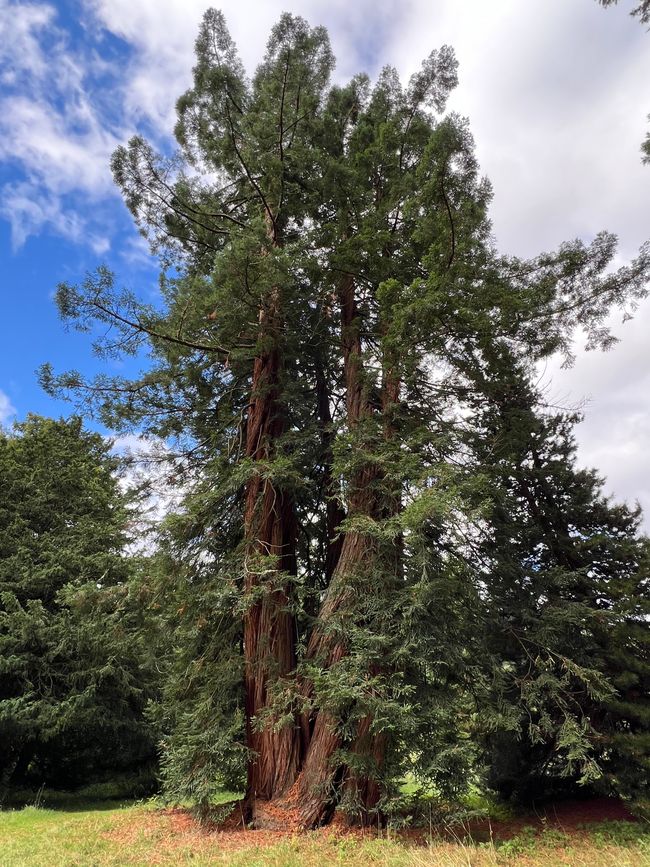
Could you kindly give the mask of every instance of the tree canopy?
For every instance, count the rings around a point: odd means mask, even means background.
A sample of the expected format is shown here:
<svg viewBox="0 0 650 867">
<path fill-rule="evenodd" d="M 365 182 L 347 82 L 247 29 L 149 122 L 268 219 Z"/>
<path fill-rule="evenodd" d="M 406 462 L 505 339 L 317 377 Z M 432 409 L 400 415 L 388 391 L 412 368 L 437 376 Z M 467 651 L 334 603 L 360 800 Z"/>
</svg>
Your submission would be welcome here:
<svg viewBox="0 0 650 867">
<path fill-rule="evenodd" d="M 3 786 L 54 784 L 65 788 L 95 779 L 103 773 L 141 766 L 155 758 L 153 736 L 144 716 L 145 704 L 155 696 L 155 678 L 142 626 L 144 619 L 134 599 L 135 560 L 126 554 L 131 510 L 115 474 L 116 462 L 104 437 L 84 430 L 79 417 L 60 422 L 31 415 L 8 433 L 0 433 L 0 680 L 0 780 Z"/>
</svg>

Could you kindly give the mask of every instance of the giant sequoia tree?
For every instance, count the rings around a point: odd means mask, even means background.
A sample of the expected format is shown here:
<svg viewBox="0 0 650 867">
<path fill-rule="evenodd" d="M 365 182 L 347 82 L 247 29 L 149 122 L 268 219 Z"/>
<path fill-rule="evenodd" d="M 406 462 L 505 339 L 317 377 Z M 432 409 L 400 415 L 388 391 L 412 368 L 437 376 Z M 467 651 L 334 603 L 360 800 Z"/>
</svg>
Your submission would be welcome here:
<svg viewBox="0 0 650 867">
<path fill-rule="evenodd" d="M 183 512 L 167 524 L 164 546 L 170 569 L 160 608 L 176 640 L 163 714 L 165 772 L 170 790 L 206 801 L 216 785 L 235 784 L 246 765 L 246 812 L 260 824 L 283 807 L 297 808 L 306 827 L 323 823 L 340 802 L 361 818 L 383 807 L 406 768 L 442 790 L 458 787 L 470 757 L 464 746 L 476 703 L 490 702 L 492 653 L 476 623 L 485 621 L 485 574 L 473 554 L 491 508 L 490 459 L 472 444 L 481 422 L 474 403 L 489 377 L 507 377 L 510 351 L 528 367 L 557 350 L 570 357 L 573 329 L 579 321 L 594 348 L 612 340 L 602 321 L 613 306 L 631 306 L 644 294 L 650 263 L 646 250 L 629 267 L 611 271 L 616 239 L 603 233 L 588 246 L 577 240 L 527 262 L 497 255 L 487 214 L 491 187 L 480 177 L 466 120 L 439 116 L 456 81 L 456 62 L 449 47 L 434 51 L 405 87 L 389 67 L 373 85 L 361 74 L 344 86 L 329 86 L 332 59 L 326 32 L 285 14 L 271 33 L 265 58 L 249 82 L 219 12 L 207 12 L 199 34 L 193 86 L 178 102 L 177 154 L 163 158 L 139 137 L 115 153 L 112 169 L 126 201 L 163 265 L 161 305 L 145 306 L 101 268 L 80 286 L 61 285 L 57 298 L 62 315 L 80 329 L 97 330 L 100 353 L 149 351 L 150 365 L 136 381 L 42 371 L 46 388 L 73 395 L 114 427 L 131 426 L 177 442 L 182 454 L 177 465 L 188 491 Z M 588 761 L 589 743 L 581 743 L 579 761 Z"/>
</svg>

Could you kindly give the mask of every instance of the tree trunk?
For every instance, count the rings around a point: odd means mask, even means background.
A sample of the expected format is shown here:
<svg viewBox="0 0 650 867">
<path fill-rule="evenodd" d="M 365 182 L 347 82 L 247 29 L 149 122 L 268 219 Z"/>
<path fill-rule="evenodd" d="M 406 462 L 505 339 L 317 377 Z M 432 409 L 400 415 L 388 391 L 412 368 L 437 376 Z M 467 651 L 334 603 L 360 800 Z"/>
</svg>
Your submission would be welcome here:
<svg viewBox="0 0 650 867">
<path fill-rule="evenodd" d="M 333 755 L 343 745 L 336 720 L 327 711 L 320 710 L 317 715 L 309 736 L 308 748 L 301 772 L 290 794 L 291 804 L 299 810 L 302 825 L 309 828 L 318 826 L 327 821 L 336 805 L 338 797 L 337 784 L 341 779 L 344 770 L 332 762 Z M 347 654 L 348 648 L 338 629 L 330 630 L 336 617 L 353 606 L 356 592 L 351 582 L 353 578 L 368 567 L 376 552 L 371 542 L 362 534 L 353 531 L 345 534 L 341 554 L 328 592 L 322 607 L 318 623 L 313 630 L 307 650 L 307 657 L 326 669 L 331 669 Z M 307 694 L 311 694 L 311 686 L 307 685 Z"/>
<path fill-rule="evenodd" d="M 382 794 L 379 775 L 383 767 L 388 740 L 384 733 L 373 733 L 371 729 L 373 720 L 371 716 L 365 716 L 359 724 L 356 738 L 350 751 L 361 760 L 361 765 L 365 770 L 358 772 L 351 767 L 345 782 L 346 800 L 357 806 L 357 814 L 360 824 L 365 825 L 371 822 Z M 399 402 L 400 388 L 399 362 L 392 351 L 384 350 L 382 361 L 381 405 L 384 442 L 391 442 L 398 434 L 395 415 Z M 380 559 L 383 574 L 399 579 L 402 569 L 403 541 L 401 534 L 395 541 L 393 548 L 382 551 Z M 401 509 L 401 488 L 385 493 L 377 509 L 380 516 L 385 519 L 397 515 Z M 373 665 L 370 672 L 374 676 L 381 672 L 380 666 Z"/>
<path fill-rule="evenodd" d="M 379 574 L 372 564 L 380 566 L 381 554 L 374 539 L 352 529 L 345 534 L 337 564 L 307 648 L 307 657 L 327 670 L 336 665 L 348 652 L 339 618 L 349 613 L 354 616 L 355 601 L 359 590 L 358 579 L 365 575 Z M 319 711 L 309 733 L 308 749 L 301 772 L 290 794 L 291 804 L 299 810 L 303 827 L 314 827 L 327 821 L 336 805 L 346 769 L 332 760 L 342 743 L 337 720 L 325 711 Z M 339 296 L 348 428 L 353 430 L 374 412 L 363 369 L 361 340 L 353 277 L 346 275 L 339 284 Z M 376 519 L 380 516 L 381 504 L 377 502 L 375 485 L 381 474 L 379 466 L 369 462 L 350 482 L 348 504 L 350 516 L 361 515 Z M 362 794 L 367 801 L 376 803 L 379 797 L 378 788 L 366 780 Z M 368 747 L 371 720 L 364 721 L 365 731 L 360 731 L 356 742 L 359 749 Z"/>
<path fill-rule="evenodd" d="M 271 799 L 285 792 L 293 782 L 300 763 L 300 741 L 297 729 L 290 726 L 274 732 L 272 720 L 260 721 L 260 715 L 268 712 L 270 692 L 274 684 L 290 675 L 295 669 L 295 624 L 286 577 L 296 575 L 296 518 L 291 495 L 279 489 L 257 470 L 249 481 L 245 492 L 244 523 L 246 546 L 245 593 L 250 602 L 244 616 L 243 641 L 245 672 L 245 700 L 247 744 L 252 753 L 248 768 L 247 807 L 252 814 L 257 799 Z M 274 289 L 268 300 L 268 306 L 260 311 L 259 328 L 261 346 L 269 345 L 255 358 L 252 380 L 251 399 L 246 428 L 246 457 L 262 464 L 275 458 L 275 445 L 286 429 L 286 419 L 280 393 L 281 359 L 279 344 L 281 318 L 279 292 Z"/>
<path fill-rule="evenodd" d="M 298 740 L 286 729 L 276 735 L 266 730 L 259 736 L 251 729 L 251 741 L 260 758 L 251 767 L 249 790 L 264 798 L 278 800 L 278 807 L 290 807 L 298 811 L 302 827 L 314 827 L 328 821 L 344 788 L 359 801 L 364 821 L 379 802 L 382 789 L 372 769 L 381 769 L 388 738 L 371 732 L 372 719 L 369 715 L 362 720 L 350 749 L 363 759 L 367 771 L 357 776 L 335 761 L 335 754 L 343 745 L 337 720 L 325 710 L 320 710 L 313 719 L 301 718 Z M 307 648 L 307 658 L 327 670 L 336 666 L 349 652 L 345 636 L 345 619 L 354 618 L 359 594 L 384 590 L 381 576 L 397 567 L 393 552 L 388 557 L 372 536 L 353 529 L 344 534 L 332 576 Z M 363 367 L 361 341 L 353 278 L 345 276 L 340 283 L 339 294 L 348 426 L 352 431 L 378 411 L 373 405 Z M 377 483 L 383 476 L 382 468 L 371 460 L 351 478 L 348 494 L 349 515 L 381 520 L 399 508 L 399 497 L 384 499 L 377 491 Z M 380 410 L 386 419 L 385 438 L 392 436 L 392 413 L 398 398 L 399 381 L 391 370 L 383 378 Z M 319 396 L 321 420 L 327 422 L 330 409 L 323 404 L 327 394 L 320 385 Z M 256 622 L 249 642 L 265 634 Z M 303 692 L 308 699 L 313 693 L 313 685 L 305 683 Z M 287 658 L 279 676 L 291 670 L 291 663 Z M 382 667 L 371 662 L 369 672 L 376 675 Z M 275 624 L 278 619 L 279 598 L 274 602 Z M 247 515 L 257 497 L 257 493 L 247 504 Z M 298 775 L 289 792 L 282 798 L 298 770 Z M 265 696 L 261 695 L 256 706 L 264 706 Z M 259 688 L 264 684 L 259 676 L 255 685 Z M 274 739 L 287 738 L 281 745 Z M 249 716 L 255 714 L 252 704 Z M 278 750 L 281 760 L 274 758 Z"/>
<path fill-rule="evenodd" d="M 326 544 L 324 576 L 324 586 L 328 587 L 332 578 L 341 553 L 343 542 L 343 534 L 337 530 L 345 518 L 346 514 L 338 499 L 338 493 L 332 471 L 333 455 L 332 451 L 334 435 L 332 428 L 332 419 L 330 405 L 330 394 L 325 374 L 320 359 L 316 359 L 315 372 L 318 412 L 321 434 L 322 458 L 324 463 L 322 485 L 324 495 L 326 499 Z"/>
<path fill-rule="evenodd" d="M 378 776 L 384 764 L 385 754 L 388 739 L 384 733 L 375 734 L 371 732 L 372 716 L 365 716 L 359 724 L 355 742 L 351 748 L 351 752 L 363 759 L 368 770 L 360 773 L 350 772 L 345 782 L 344 791 L 350 803 L 357 805 L 355 817 L 360 825 L 364 826 L 373 823 L 373 813 L 377 808 L 382 792 Z"/>
</svg>

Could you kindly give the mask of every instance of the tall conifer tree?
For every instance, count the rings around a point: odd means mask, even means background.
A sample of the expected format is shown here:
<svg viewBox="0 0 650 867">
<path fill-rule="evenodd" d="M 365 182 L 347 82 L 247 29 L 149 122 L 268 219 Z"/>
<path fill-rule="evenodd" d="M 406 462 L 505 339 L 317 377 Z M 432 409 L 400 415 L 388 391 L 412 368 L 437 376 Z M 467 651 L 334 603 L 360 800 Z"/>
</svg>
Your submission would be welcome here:
<svg viewBox="0 0 650 867">
<path fill-rule="evenodd" d="M 586 783 L 609 786 L 609 791 L 641 797 L 647 778 L 647 728 L 649 719 L 647 558 L 649 541 L 640 532 L 640 510 L 612 504 L 602 492 L 602 481 L 593 470 L 578 470 L 573 429 L 580 416 L 545 407 L 528 370 L 504 347 L 483 380 L 483 396 L 476 396 L 475 411 L 480 421 L 472 435 L 473 446 L 490 484 L 492 505 L 477 553 L 482 561 L 489 623 L 488 646 L 498 673 L 494 698 L 507 712 L 487 735 L 491 783 L 503 794 L 536 799 Z M 494 364 L 507 360 L 509 371 L 496 376 Z"/>
<path fill-rule="evenodd" d="M 149 348 L 152 366 L 135 382 L 42 373 L 48 389 L 84 395 L 110 425 L 134 425 L 185 445 L 184 482 L 192 482 L 184 513 L 168 529 L 177 591 L 191 601 L 176 620 L 179 658 L 166 712 L 169 780 L 174 790 L 209 797 L 209 778 L 236 778 L 241 675 L 247 755 L 247 811 L 260 824 L 270 819 L 264 802 L 297 806 L 304 826 L 323 823 L 342 800 L 361 817 L 379 809 L 392 781 L 416 760 L 432 769 L 425 719 L 447 733 L 454 731 L 455 699 L 483 676 L 477 657 L 462 651 L 461 640 L 481 654 L 457 599 L 480 611 L 481 577 L 471 565 L 471 534 L 490 492 L 467 446 L 468 411 L 500 340 L 531 362 L 559 350 L 570 355 L 573 326 L 581 322 L 592 346 L 607 345 L 611 337 L 602 322 L 610 309 L 643 297 L 650 264 L 646 250 L 632 265 L 610 273 L 616 239 L 603 233 L 589 247 L 577 241 L 529 262 L 502 258 L 494 251 L 487 214 L 491 188 L 479 175 L 467 123 L 458 117 L 438 118 L 457 76 L 452 50 L 434 51 L 405 88 L 392 68 L 384 70 L 373 88 L 363 75 L 343 87 L 327 88 L 332 61 L 325 32 L 285 14 L 273 30 L 264 61 L 248 83 L 220 14 L 209 11 L 199 34 L 193 88 L 178 101 L 178 157 L 164 161 L 139 137 L 114 155 L 114 173 L 138 224 L 176 276 L 163 278 L 162 308 L 145 307 L 132 294 L 116 291 L 112 275 L 102 269 L 79 287 L 62 285 L 57 296 L 62 315 L 80 328 L 111 322 L 119 337 L 98 337 L 101 353 Z M 229 731 L 212 752 L 203 731 Z"/>
<path fill-rule="evenodd" d="M 0 765 L 0 798 L 5 786 L 47 786 L 65 788 L 91 781 L 110 771 L 125 771 L 155 760 L 154 734 L 145 717 L 146 703 L 157 695 L 153 654 L 148 651 L 143 626 L 146 614 L 135 604 L 137 560 L 126 552 L 132 511 L 116 477 L 117 461 L 110 453 L 110 445 L 101 436 L 84 430 L 78 417 L 65 421 L 31 416 L 8 433 L 0 432 Z"/>
</svg>

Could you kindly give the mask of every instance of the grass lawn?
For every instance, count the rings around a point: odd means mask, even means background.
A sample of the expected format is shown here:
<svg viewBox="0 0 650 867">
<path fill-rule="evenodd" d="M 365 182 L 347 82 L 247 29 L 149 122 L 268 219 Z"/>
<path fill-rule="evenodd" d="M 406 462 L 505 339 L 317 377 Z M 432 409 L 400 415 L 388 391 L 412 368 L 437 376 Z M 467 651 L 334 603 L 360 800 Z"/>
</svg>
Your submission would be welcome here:
<svg viewBox="0 0 650 867">
<path fill-rule="evenodd" d="M 126 867 L 130 865 L 232 865 L 236 867 L 322 867 L 326 865 L 406 867 L 518 867 L 650 867 L 650 826 L 643 822 L 609 821 L 583 827 L 520 827 L 508 841 L 476 843 L 466 839 L 421 841 L 383 837 L 323 830 L 297 836 L 267 831 L 206 831 L 182 810 L 161 810 L 153 802 L 117 805 L 113 802 L 66 804 L 54 809 L 30 807 L 0 812 L 0 866 L 5 867 Z"/>
</svg>

